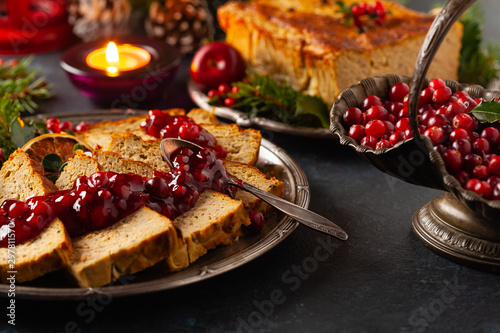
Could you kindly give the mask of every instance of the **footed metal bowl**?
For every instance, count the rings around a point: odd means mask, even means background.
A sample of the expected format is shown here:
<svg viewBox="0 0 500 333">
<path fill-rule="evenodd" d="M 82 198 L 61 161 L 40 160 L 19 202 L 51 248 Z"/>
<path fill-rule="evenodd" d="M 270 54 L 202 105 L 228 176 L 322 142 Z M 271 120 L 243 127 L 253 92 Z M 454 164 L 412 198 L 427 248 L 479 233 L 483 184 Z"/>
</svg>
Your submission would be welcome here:
<svg viewBox="0 0 500 333">
<path fill-rule="evenodd" d="M 448 173 L 443 160 L 438 152 L 434 150 L 430 139 L 418 133 L 417 110 L 418 97 L 422 88 L 430 82 L 425 75 L 436 51 L 449 29 L 458 18 L 475 0 L 449 0 L 435 19 L 427 35 L 418 57 L 414 73 L 412 78 L 395 75 L 389 75 L 364 79 L 341 93 L 332 108 L 330 115 L 332 132 L 338 136 L 341 144 L 351 146 L 362 157 L 384 172 L 410 183 L 446 191 L 443 195 L 432 200 L 413 215 L 412 223 L 415 234 L 431 249 L 451 259 L 487 270 L 500 272 L 500 200 L 487 200 L 475 193 L 464 189 L 456 178 Z M 359 107 L 366 96 L 375 95 L 387 100 L 391 86 L 399 82 L 410 84 L 409 107 L 410 125 L 414 138 L 399 143 L 393 147 L 375 150 L 358 144 L 347 135 L 347 130 L 342 123 L 342 116 L 351 107 Z M 500 97 L 500 92 L 487 90 L 477 85 L 468 85 L 449 80 L 445 82 L 453 92 L 464 90 L 473 98 L 481 97 L 487 100 Z"/>
<path fill-rule="evenodd" d="M 348 130 L 343 126 L 342 119 L 343 114 L 351 107 L 359 107 L 367 96 L 375 95 L 384 100 L 388 100 L 390 88 L 395 84 L 401 82 L 410 84 L 411 77 L 395 75 L 388 75 L 365 79 L 347 89 L 340 94 L 331 111 L 331 123 L 330 130 L 339 137 L 341 144 L 351 146 L 362 157 L 380 170 L 390 175 L 410 183 L 451 192 L 467 207 L 486 219 L 500 222 L 500 200 L 486 200 L 475 193 L 464 189 L 455 177 L 449 174 L 439 153 L 435 151 L 429 138 L 425 136 L 415 137 L 409 140 L 403 141 L 391 148 L 385 148 L 374 150 L 366 146 L 359 145 L 354 139 L 348 136 Z M 487 100 L 500 97 L 500 92 L 487 90 L 480 86 L 463 84 L 449 80 L 445 82 L 454 92 L 464 90 L 473 98 L 481 97 Z M 424 79 L 425 86 L 429 83 L 430 79 Z"/>
</svg>

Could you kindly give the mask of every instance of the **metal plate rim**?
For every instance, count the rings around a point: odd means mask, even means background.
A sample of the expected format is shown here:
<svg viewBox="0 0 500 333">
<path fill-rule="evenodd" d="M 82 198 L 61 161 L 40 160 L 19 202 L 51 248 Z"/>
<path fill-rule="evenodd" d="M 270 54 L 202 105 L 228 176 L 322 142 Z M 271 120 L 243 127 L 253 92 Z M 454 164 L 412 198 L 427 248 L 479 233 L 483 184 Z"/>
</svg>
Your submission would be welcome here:
<svg viewBox="0 0 500 333">
<path fill-rule="evenodd" d="M 276 218 L 279 220 L 273 230 L 267 234 L 261 239 L 234 255 L 220 260 L 188 275 L 184 274 L 179 276 L 166 276 L 160 279 L 123 285 L 110 285 L 98 288 L 60 288 L 16 285 L 16 297 L 26 299 L 61 300 L 81 300 L 93 295 L 104 294 L 119 297 L 143 294 L 176 288 L 205 280 L 234 269 L 247 263 L 265 253 L 283 241 L 290 233 L 296 229 L 299 223 L 288 216 L 283 215 Z M 270 154 L 270 158 L 277 158 L 293 177 L 291 179 L 295 185 L 292 202 L 304 208 L 308 208 L 310 201 L 310 194 L 308 181 L 304 172 L 286 151 L 266 139 L 262 139 L 260 157 L 263 153 Z M 53 114 L 45 114 L 37 115 L 36 118 L 58 117 L 67 120 L 80 117 L 98 116 L 125 117 L 145 113 L 145 110 L 95 110 L 87 112 L 73 112 Z M 6 296 L 10 286 L 1 284 L 0 289 L 0 295 Z M 264 158 L 263 162 L 269 161 Z M 204 257 L 198 260 L 202 261 Z M 188 267 L 184 272 L 190 269 Z"/>
</svg>

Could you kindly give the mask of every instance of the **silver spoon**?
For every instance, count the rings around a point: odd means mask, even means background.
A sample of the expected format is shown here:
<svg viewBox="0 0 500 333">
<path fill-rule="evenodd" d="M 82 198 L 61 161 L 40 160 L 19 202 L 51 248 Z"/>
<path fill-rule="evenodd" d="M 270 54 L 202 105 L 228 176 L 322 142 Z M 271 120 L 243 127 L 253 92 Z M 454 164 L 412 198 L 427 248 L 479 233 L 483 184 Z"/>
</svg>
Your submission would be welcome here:
<svg viewBox="0 0 500 333">
<path fill-rule="evenodd" d="M 319 215 L 262 190 L 256 187 L 242 181 L 233 178 L 229 178 L 228 185 L 232 185 L 251 193 L 275 208 L 295 219 L 299 222 L 311 228 L 331 235 L 341 240 L 347 240 L 348 236 L 346 232 L 329 220 Z M 199 151 L 203 148 L 186 140 L 170 138 L 161 140 L 161 150 L 163 157 L 172 170 L 174 167 L 170 159 L 171 154 L 180 148 L 188 148 L 195 152 Z"/>
</svg>

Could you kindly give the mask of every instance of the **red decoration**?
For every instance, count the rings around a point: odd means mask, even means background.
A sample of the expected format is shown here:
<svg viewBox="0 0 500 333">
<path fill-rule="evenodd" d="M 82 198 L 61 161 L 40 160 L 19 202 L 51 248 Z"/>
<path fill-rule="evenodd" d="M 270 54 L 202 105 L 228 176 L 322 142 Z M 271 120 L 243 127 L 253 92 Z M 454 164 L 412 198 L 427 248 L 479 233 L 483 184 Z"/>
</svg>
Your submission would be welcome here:
<svg viewBox="0 0 500 333">
<path fill-rule="evenodd" d="M 62 48 L 70 43 L 74 38 L 71 28 L 67 21 L 66 0 L 7 0 L 4 2 L 0 2 L 0 53 L 5 54 L 21 54 L 41 52 Z"/>
</svg>

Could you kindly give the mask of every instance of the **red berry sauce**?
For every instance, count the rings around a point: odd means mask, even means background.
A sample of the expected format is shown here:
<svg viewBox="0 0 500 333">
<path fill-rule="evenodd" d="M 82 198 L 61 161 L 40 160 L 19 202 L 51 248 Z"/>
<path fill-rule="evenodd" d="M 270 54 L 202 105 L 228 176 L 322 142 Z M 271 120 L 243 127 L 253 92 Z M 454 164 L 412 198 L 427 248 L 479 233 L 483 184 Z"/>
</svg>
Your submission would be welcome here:
<svg viewBox="0 0 500 333">
<path fill-rule="evenodd" d="M 207 149 L 203 149 L 196 153 L 185 148 L 172 154 L 174 169 L 167 173 L 155 172 L 153 179 L 131 174 L 118 174 L 111 172 L 98 172 L 88 177 L 84 176 L 77 179 L 71 189 L 31 198 L 25 202 L 10 200 L 5 201 L 0 208 L 0 226 L 3 236 L 0 242 L 0 247 L 8 247 L 8 228 L 13 228 L 15 235 L 15 244 L 20 244 L 35 237 L 57 216 L 64 224 L 70 236 L 74 237 L 110 226 L 144 206 L 163 214 L 172 220 L 192 208 L 203 191 L 209 189 L 234 196 L 236 188 L 227 185 L 228 176 L 221 160 L 217 159 L 215 153 Z"/>
<path fill-rule="evenodd" d="M 192 142 L 198 145 L 212 150 L 216 152 L 217 158 L 224 159 L 227 154 L 226 150 L 221 146 L 217 145 L 216 139 L 207 131 L 200 126 L 194 123 L 192 119 L 186 116 L 172 116 L 159 110 L 150 110 L 148 117 L 141 124 L 141 128 L 145 130 L 147 134 L 157 138 L 178 138 Z"/>
</svg>

